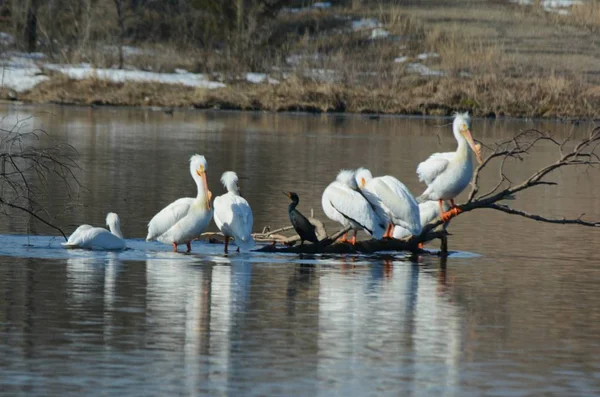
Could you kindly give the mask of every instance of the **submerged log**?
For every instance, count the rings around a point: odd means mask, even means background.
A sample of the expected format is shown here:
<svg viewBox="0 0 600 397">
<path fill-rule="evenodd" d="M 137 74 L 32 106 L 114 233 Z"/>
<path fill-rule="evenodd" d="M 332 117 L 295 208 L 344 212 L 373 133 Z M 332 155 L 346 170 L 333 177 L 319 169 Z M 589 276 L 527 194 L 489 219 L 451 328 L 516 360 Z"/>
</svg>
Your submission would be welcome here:
<svg viewBox="0 0 600 397">
<path fill-rule="evenodd" d="M 348 242 L 341 242 L 329 239 L 323 240 L 316 244 L 303 244 L 305 245 L 279 247 L 275 245 L 268 245 L 256 250 L 258 252 L 281 253 L 312 254 L 343 254 L 374 253 L 384 251 L 407 251 L 416 254 L 431 254 L 419 247 L 419 240 L 413 237 L 409 239 L 400 239 L 387 238 L 379 240 L 373 239 L 363 240 L 357 241 L 355 246 Z M 447 233 L 444 231 L 430 233 L 428 237 L 432 239 L 440 238 Z"/>
</svg>

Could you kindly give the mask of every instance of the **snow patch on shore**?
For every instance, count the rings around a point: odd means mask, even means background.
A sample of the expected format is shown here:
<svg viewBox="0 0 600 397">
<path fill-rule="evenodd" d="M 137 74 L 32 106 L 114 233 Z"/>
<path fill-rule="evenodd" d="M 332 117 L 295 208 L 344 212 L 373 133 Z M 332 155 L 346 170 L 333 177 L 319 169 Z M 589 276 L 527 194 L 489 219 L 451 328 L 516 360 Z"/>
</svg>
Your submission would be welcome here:
<svg viewBox="0 0 600 397">
<path fill-rule="evenodd" d="M 129 70 L 107 69 L 93 68 L 89 64 L 71 65 L 45 64 L 47 69 L 59 72 L 72 79 L 79 80 L 90 78 L 94 78 L 118 83 L 131 82 L 151 82 L 165 84 L 177 84 L 192 87 L 212 89 L 225 87 L 226 85 L 220 82 L 210 81 L 205 74 L 190 73 L 179 69 L 177 73 L 159 73 L 136 70 Z"/>
</svg>

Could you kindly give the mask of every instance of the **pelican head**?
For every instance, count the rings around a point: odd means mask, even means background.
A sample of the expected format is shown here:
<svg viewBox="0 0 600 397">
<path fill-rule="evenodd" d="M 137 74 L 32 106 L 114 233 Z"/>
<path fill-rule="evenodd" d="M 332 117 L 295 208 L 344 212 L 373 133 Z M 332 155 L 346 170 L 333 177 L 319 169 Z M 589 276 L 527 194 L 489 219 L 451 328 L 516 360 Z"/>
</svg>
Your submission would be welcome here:
<svg viewBox="0 0 600 397">
<path fill-rule="evenodd" d="M 354 190 L 358 190 L 358 186 L 355 177 L 355 172 L 352 170 L 341 170 L 338 174 L 336 178 L 336 181 Z"/>
<path fill-rule="evenodd" d="M 480 145 L 475 144 L 470 131 L 471 127 L 470 117 L 468 112 L 463 113 L 456 113 L 453 123 L 453 130 L 455 137 L 459 142 L 465 139 L 475 154 L 480 164 L 482 163 L 480 151 Z"/>
<path fill-rule="evenodd" d="M 190 171 L 193 175 L 195 174 L 199 176 L 203 176 L 201 175 L 206 172 L 207 168 L 207 162 L 204 156 L 196 154 L 190 157 Z"/>
<path fill-rule="evenodd" d="M 356 170 L 355 174 L 355 178 L 356 182 L 358 185 L 358 187 L 362 189 L 366 184 L 368 182 L 373 178 L 372 173 L 367 169 L 363 167 L 361 167 Z"/>
<path fill-rule="evenodd" d="M 210 202 L 212 194 L 208 188 L 206 172 L 207 168 L 207 161 L 203 155 L 194 154 L 190 159 L 190 172 L 192 176 L 197 183 L 198 187 L 198 191 L 199 197 L 203 192 L 206 200 L 206 206 L 209 211 L 210 209 Z"/>
<path fill-rule="evenodd" d="M 119 217 L 116 213 L 110 212 L 107 215 L 106 220 L 106 224 L 111 232 L 112 233 L 121 238 L 123 238 L 120 228 L 120 219 Z"/>
<path fill-rule="evenodd" d="M 241 195 L 240 194 L 239 188 L 237 184 L 238 180 L 238 177 L 236 173 L 232 171 L 227 171 L 223 173 L 221 178 L 221 182 L 226 189 L 230 192 L 237 195 Z"/>
</svg>

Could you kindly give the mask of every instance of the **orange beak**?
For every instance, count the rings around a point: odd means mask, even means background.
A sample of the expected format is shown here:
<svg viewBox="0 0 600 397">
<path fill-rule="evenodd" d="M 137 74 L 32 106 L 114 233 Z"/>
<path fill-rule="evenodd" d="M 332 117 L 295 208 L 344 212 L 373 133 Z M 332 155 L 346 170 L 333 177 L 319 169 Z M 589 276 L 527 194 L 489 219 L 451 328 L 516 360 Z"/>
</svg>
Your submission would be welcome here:
<svg viewBox="0 0 600 397">
<path fill-rule="evenodd" d="M 463 129 L 463 135 L 466 139 L 469 145 L 475 154 L 479 163 L 480 164 L 484 163 L 483 162 L 480 151 L 480 145 L 476 144 L 473 139 L 471 133 L 469 129 L 465 129 L 464 131 Z"/>
<path fill-rule="evenodd" d="M 365 186 L 366 182 L 364 178 L 361 178 L 361 188 Z"/>
<path fill-rule="evenodd" d="M 203 170 L 203 166 L 201 169 L 195 171 L 202 179 L 204 190 L 205 190 L 207 199 L 206 204 L 207 209 L 210 210 L 210 202 L 212 198 L 212 193 L 208 188 L 206 173 L 207 172 Z"/>
<path fill-rule="evenodd" d="M 291 198 L 291 194 L 288 192 L 281 192 L 289 198 Z"/>
</svg>

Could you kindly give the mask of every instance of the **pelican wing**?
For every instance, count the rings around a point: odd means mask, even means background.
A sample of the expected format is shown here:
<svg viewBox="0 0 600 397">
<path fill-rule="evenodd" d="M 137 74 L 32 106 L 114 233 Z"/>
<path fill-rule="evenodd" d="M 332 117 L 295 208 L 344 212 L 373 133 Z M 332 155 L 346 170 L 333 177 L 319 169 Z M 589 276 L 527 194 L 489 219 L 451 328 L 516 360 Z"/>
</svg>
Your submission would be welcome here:
<svg viewBox="0 0 600 397">
<path fill-rule="evenodd" d="M 102 228 L 97 227 L 93 227 L 87 224 L 83 224 L 76 229 L 69 237 L 67 242 L 62 244 L 63 246 L 68 247 L 79 247 L 84 241 L 88 241 L 101 231 L 107 232 L 107 230 Z"/>
<path fill-rule="evenodd" d="M 396 222 L 410 230 L 412 234 L 417 234 L 421 232 L 420 221 L 420 215 L 419 206 L 415 199 L 406 186 L 396 178 L 391 176 L 384 176 L 373 180 L 380 180 L 382 183 L 378 183 L 377 192 L 383 202 L 393 215 Z"/>
<path fill-rule="evenodd" d="M 417 168 L 417 172 L 420 181 L 425 182 L 428 186 L 432 183 L 435 178 L 445 171 L 455 153 L 451 152 L 446 153 L 437 153 L 433 154 L 425 161 L 420 163 Z"/>
<path fill-rule="evenodd" d="M 331 206 L 346 219 L 360 226 L 378 239 L 382 237 L 384 231 L 383 229 L 385 225 L 380 225 L 380 220 L 372 208 L 370 203 L 359 193 L 349 188 L 337 185 L 329 186 L 331 190 L 328 196 Z"/>
<path fill-rule="evenodd" d="M 180 198 L 167 206 L 154 216 L 148 224 L 148 233 L 146 240 L 152 240 L 168 231 L 173 226 L 187 215 L 194 201 L 194 198 Z"/>
<path fill-rule="evenodd" d="M 253 216 L 251 208 L 247 201 L 242 197 L 229 193 L 215 198 L 214 203 L 214 218 L 216 223 L 220 230 L 226 233 L 222 228 L 227 228 L 227 233 L 231 233 L 236 240 L 240 241 L 249 241 L 251 237 L 253 222 Z"/>
<path fill-rule="evenodd" d="M 85 231 L 94 227 L 88 224 L 83 224 L 78 227 L 69 237 L 67 242 L 66 243 L 62 243 L 63 246 L 69 246 L 73 244 L 71 243 L 78 240 L 82 237 L 79 236 Z"/>
</svg>

